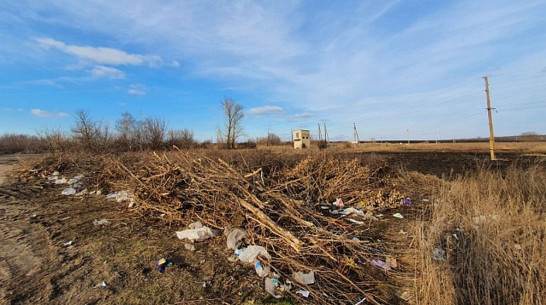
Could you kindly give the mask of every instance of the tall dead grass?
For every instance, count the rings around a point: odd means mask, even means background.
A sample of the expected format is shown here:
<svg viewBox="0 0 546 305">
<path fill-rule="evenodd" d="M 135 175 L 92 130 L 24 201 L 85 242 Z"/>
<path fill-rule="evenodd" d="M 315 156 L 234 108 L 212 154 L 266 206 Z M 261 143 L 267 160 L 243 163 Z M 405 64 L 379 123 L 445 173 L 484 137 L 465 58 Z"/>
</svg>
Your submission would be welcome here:
<svg viewBox="0 0 546 305">
<path fill-rule="evenodd" d="M 546 170 L 543 163 L 524 169 L 512 165 L 505 173 L 483 169 L 439 186 L 438 195 L 433 203 L 431 219 L 420 221 L 416 227 L 419 278 L 416 282 L 416 304 L 546 304 L 546 223 L 544 219 L 546 199 Z M 443 257 L 432 258 L 435 249 L 446 251 Z"/>
</svg>

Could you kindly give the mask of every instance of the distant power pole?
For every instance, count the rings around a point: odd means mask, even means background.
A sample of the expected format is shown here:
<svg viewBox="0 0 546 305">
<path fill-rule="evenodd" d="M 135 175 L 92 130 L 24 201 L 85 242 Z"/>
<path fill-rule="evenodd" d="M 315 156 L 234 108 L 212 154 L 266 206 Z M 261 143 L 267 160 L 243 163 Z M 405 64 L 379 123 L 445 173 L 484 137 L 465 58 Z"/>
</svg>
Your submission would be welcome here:
<svg viewBox="0 0 546 305">
<path fill-rule="evenodd" d="M 326 125 L 324 122 L 324 139 L 328 144 L 329 140 L 329 139 L 327 131 Z"/>
<path fill-rule="evenodd" d="M 494 140 L 495 142 L 494 135 L 493 122 L 492 118 L 492 114 L 491 110 L 494 108 L 491 108 L 490 96 L 488 78 L 486 75 L 484 78 L 483 76 L 485 83 L 485 88 L 487 103 L 488 117 L 489 123 L 490 139 L 489 144 L 490 142 L 490 152 L 491 160 L 496 160 L 495 156 L 494 147 Z"/>
<path fill-rule="evenodd" d="M 320 123 L 316 124 L 318 125 L 318 133 L 319 141 L 323 140 L 322 139 L 322 135 L 321 130 Z"/>
<path fill-rule="evenodd" d="M 354 143 L 358 144 L 359 142 L 359 138 L 357 129 L 356 124 L 357 123 L 353 123 L 354 133 Z"/>
</svg>

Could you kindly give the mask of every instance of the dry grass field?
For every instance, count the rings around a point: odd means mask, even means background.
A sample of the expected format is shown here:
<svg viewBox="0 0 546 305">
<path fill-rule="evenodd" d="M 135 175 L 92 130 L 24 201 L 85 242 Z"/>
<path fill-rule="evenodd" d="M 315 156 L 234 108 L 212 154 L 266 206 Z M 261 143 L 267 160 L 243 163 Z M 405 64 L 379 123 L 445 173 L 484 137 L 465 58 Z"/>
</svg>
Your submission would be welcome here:
<svg viewBox="0 0 546 305">
<path fill-rule="evenodd" d="M 22 161 L 10 180 L 0 187 L 0 225 L 3 243 L 0 247 L 0 304 L 15 304 L 427 304 L 543 304 L 546 297 L 546 224 L 544 220 L 546 193 L 545 145 L 541 143 L 497 143 L 498 161 L 490 161 L 488 143 L 412 144 L 353 144 L 337 143 L 325 149 L 295 150 L 285 147 L 260 147 L 250 150 L 202 150 L 91 155 L 75 154 L 44 156 L 33 161 Z M 264 246 L 272 258 L 260 257 L 262 263 L 271 268 L 270 278 L 278 278 L 278 300 L 264 290 L 264 279 L 259 277 L 252 266 L 233 259 L 233 251 L 227 248 L 225 233 L 236 226 L 249 233 L 244 243 Z M 213 238 L 195 243 L 193 252 L 174 234 L 197 220 L 218 232 Z M 67 185 L 57 185 L 48 180 L 55 170 L 67 178 L 83 173 L 81 196 L 60 194 Z M 106 193 L 128 189 L 134 196 L 134 204 L 107 199 Z M 316 282 L 309 285 L 298 283 L 293 276 L 296 271 L 314 272 Z M 340 197 L 346 208 L 357 208 L 362 214 L 342 215 L 330 204 Z M 156 263 L 162 257 L 173 264 L 162 273 L 157 272 Z M 94 225 L 98 219 L 108 219 L 108 225 Z M 291 289 L 279 289 L 291 282 Z M 298 291 L 309 291 L 308 298 Z M 101 190 L 99 195 L 85 193 Z M 399 212 L 404 218 L 394 217 Z"/>
</svg>

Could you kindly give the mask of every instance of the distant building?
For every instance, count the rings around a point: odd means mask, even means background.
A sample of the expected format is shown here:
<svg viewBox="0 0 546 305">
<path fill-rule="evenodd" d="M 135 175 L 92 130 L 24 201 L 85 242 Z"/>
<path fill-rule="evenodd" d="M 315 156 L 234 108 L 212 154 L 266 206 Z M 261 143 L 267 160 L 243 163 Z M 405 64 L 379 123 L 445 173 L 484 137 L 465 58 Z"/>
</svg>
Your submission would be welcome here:
<svg viewBox="0 0 546 305">
<path fill-rule="evenodd" d="M 309 130 L 294 130 L 293 133 L 293 137 L 294 147 L 295 149 L 299 149 L 310 148 L 311 144 L 310 134 Z"/>
</svg>

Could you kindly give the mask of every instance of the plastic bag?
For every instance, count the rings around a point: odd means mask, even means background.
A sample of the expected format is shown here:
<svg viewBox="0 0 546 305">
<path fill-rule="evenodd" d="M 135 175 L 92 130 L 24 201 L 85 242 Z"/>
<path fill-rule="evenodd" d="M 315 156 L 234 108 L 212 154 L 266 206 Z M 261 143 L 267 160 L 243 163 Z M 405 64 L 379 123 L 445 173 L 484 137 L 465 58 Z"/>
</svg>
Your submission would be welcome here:
<svg viewBox="0 0 546 305">
<path fill-rule="evenodd" d="M 267 259 L 271 259 L 270 255 L 265 248 L 261 246 L 251 245 L 247 247 L 242 249 L 237 249 L 235 252 L 241 261 L 250 263 L 254 263 L 257 259 L 258 256 L 261 255 Z"/>
<path fill-rule="evenodd" d="M 236 228 L 230 232 L 227 238 L 227 247 L 234 250 L 237 249 L 239 242 L 243 239 L 248 236 L 247 232 L 241 229 Z"/>
<path fill-rule="evenodd" d="M 178 238 L 182 240 L 183 239 L 187 239 L 193 242 L 196 241 L 203 241 L 212 237 L 214 237 L 214 232 L 209 228 L 205 226 L 201 226 L 203 225 L 199 222 L 197 222 L 189 225 L 190 229 L 182 231 L 177 231 L 176 233 Z"/>
<path fill-rule="evenodd" d="M 71 188 L 66 188 L 62 191 L 62 195 L 73 195 L 77 192 L 76 191 L 75 189 L 70 187 Z"/>
<path fill-rule="evenodd" d="M 307 285 L 312 284 L 315 282 L 314 271 L 311 271 L 307 273 L 304 273 L 300 271 L 295 273 L 294 274 L 293 276 L 295 281 L 301 284 Z"/>
</svg>

